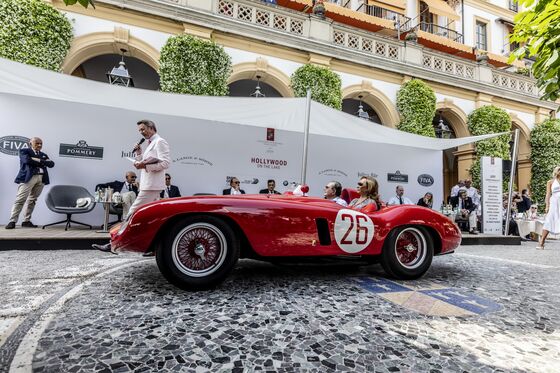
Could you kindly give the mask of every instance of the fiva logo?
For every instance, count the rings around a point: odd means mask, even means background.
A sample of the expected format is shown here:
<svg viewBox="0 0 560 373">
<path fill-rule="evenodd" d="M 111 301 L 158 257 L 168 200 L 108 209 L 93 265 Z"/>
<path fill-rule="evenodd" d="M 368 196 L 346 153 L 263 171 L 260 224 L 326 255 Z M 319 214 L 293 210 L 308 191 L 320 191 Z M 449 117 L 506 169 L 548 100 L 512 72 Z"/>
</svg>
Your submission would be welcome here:
<svg viewBox="0 0 560 373">
<path fill-rule="evenodd" d="M 21 149 L 29 148 L 30 139 L 26 137 L 20 136 L 5 136 L 0 138 L 0 152 L 4 153 L 9 155 L 18 156 Z"/>
</svg>

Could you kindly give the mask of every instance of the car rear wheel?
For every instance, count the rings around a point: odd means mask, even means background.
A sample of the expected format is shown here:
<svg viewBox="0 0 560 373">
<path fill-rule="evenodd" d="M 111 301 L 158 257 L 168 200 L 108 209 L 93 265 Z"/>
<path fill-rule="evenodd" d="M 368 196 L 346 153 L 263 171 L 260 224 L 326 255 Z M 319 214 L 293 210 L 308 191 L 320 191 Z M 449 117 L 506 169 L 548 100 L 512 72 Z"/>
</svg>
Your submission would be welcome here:
<svg viewBox="0 0 560 373">
<path fill-rule="evenodd" d="M 433 256 L 433 243 L 431 237 L 424 227 L 406 226 L 394 229 L 389 234 L 385 242 L 381 259 L 381 263 L 385 271 L 390 275 L 398 279 L 415 279 L 421 277 L 429 268 L 431 264 Z"/>
<path fill-rule="evenodd" d="M 160 248 L 156 256 L 158 267 L 167 280 L 180 288 L 188 290 L 199 290 L 211 288 L 223 281 L 235 265 L 239 257 L 239 242 L 232 228 L 225 222 L 217 217 L 209 216 L 190 216 L 176 223 L 166 235 L 164 243 Z"/>
</svg>

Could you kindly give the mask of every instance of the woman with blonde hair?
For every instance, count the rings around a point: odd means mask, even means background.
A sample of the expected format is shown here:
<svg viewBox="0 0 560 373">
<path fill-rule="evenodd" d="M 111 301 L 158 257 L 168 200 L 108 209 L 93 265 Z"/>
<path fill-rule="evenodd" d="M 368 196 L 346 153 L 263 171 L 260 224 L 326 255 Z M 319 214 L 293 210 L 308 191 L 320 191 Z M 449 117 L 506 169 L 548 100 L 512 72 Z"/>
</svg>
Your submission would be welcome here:
<svg viewBox="0 0 560 373">
<path fill-rule="evenodd" d="M 378 183 L 376 179 L 372 177 L 362 177 L 357 184 L 357 191 L 360 195 L 360 197 L 354 199 L 350 202 L 348 206 L 355 209 L 360 210 L 364 208 L 369 205 L 373 205 L 373 211 L 378 210 L 379 208 Z"/>
<path fill-rule="evenodd" d="M 545 202 L 546 206 L 545 208 L 546 216 L 539 245 L 536 249 L 544 249 L 545 241 L 549 233 L 556 234 L 560 234 L 560 165 L 554 168 L 552 179 L 547 182 Z"/>
</svg>

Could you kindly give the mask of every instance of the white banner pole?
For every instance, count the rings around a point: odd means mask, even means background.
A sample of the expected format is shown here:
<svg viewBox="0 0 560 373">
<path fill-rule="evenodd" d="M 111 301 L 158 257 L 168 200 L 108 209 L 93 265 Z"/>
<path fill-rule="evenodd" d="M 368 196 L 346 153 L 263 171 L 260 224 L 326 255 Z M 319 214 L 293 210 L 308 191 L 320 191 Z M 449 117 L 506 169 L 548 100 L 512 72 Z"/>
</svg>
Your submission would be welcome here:
<svg viewBox="0 0 560 373">
<path fill-rule="evenodd" d="M 509 223 L 511 216 L 512 197 L 513 189 L 513 183 L 515 175 L 516 166 L 517 160 L 518 144 L 519 136 L 519 129 L 514 129 L 514 141 L 512 157 L 509 185 L 508 188 L 508 201 L 506 214 L 505 233 L 506 236 L 509 235 Z"/>
<path fill-rule="evenodd" d="M 306 98 L 305 126 L 304 127 L 304 136 L 303 153 L 302 162 L 301 183 L 302 185 L 306 183 L 307 164 L 308 152 L 308 142 L 310 122 L 311 97 L 311 90 L 312 89 L 308 88 Z"/>
</svg>

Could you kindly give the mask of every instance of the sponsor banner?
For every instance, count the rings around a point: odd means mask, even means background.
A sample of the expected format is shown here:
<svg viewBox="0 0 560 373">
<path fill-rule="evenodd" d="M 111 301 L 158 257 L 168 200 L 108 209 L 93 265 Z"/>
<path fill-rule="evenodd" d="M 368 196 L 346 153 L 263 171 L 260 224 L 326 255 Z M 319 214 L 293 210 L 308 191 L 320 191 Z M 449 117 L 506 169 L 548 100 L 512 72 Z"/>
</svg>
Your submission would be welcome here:
<svg viewBox="0 0 560 373">
<path fill-rule="evenodd" d="M 182 117 L 82 104 L 71 104 L 25 96 L 5 96 L 0 96 L 0 109 L 7 123 L 18 122 L 18 133 L 36 135 L 43 139 L 43 150 L 55 163 L 55 167 L 49 170 L 51 185 L 45 187 L 33 213 L 33 221 L 38 224 L 46 224 L 60 218 L 46 207 L 44 199 L 52 185 L 82 185 L 93 194 L 95 185 L 117 180 L 123 180 L 127 171 L 134 171 L 137 175 L 141 174 L 127 158 L 133 158 L 131 150 L 138 141 L 137 120 L 145 118 L 152 120 L 157 124 L 158 133 L 169 143 L 171 163 L 167 171 L 172 177 L 172 184 L 179 186 L 182 196 L 191 196 L 197 193 L 221 194 L 230 185 L 227 176 L 235 176 L 241 181 L 243 190 L 250 194 L 266 188 L 268 179 L 276 180 L 276 190 L 283 192 L 293 190 L 294 183 L 299 183 L 302 174 L 303 134 L 279 129 L 270 132 L 265 128 Z M 394 184 L 384 180 L 384 175 L 406 168 L 409 173 L 416 175 L 423 173 L 434 176 L 434 182 L 427 191 L 434 192 L 435 206 L 441 205 L 442 177 L 442 157 L 440 151 L 426 151 L 407 147 L 367 142 L 310 134 L 306 184 L 310 187 L 309 195 L 322 198 L 326 183 L 333 180 L 339 181 L 346 188 L 355 189 L 358 178 L 365 175 L 378 178 L 381 198 L 386 200 L 394 194 Z M 9 212 L 18 187 L 13 181 L 19 169 L 19 160 L 12 155 L 28 144 L 29 138 L 5 135 L 0 143 L 0 168 L 7 177 L 0 181 L 0 189 L 7 192 L 0 195 L 0 211 Z M 85 222 L 96 224 L 103 220 L 103 208 L 97 206 L 92 212 L 79 216 Z M 410 183 L 404 192 L 412 199 L 419 199 L 427 190 L 417 183 Z M 363 236 L 360 230 L 358 235 L 351 231 L 343 241 L 362 242 Z M 67 141 L 68 136 L 75 136 L 72 141 Z M 415 163 L 422 168 L 413 170 Z M 84 159 L 97 159 L 89 163 Z"/>
<path fill-rule="evenodd" d="M 417 180 L 419 184 L 426 187 L 431 186 L 434 184 L 434 179 L 431 175 L 427 174 L 422 174 L 418 176 Z"/>
<path fill-rule="evenodd" d="M 175 164 L 179 165 L 202 166 L 213 166 L 213 162 L 210 161 L 202 157 L 194 155 L 183 155 L 185 156 L 180 156 L 176 158 L 172 158 L 172 163 Z"/>
<path fill-rule="evenodd" d="M 69 144 L 61 143 L 59 149 L 59 155 L 62 157 L 68 157 L 81 158 L 101 160 L 103 157 L 103 147 L 93 146 L 89 146 L 85 140 L 81 140 L 74 144 Z"/>
<path fill-rule="evenodd" d="M 280 159 L 264 158 L 256 157 L 252 157 L 250 163 L 254 165 L 258 168 L 277 169 L 288 166 L 288 161 L 286 160 Z"/>
<path fill-rule="evenodd" d="M 332 169 L 328 168 L 330 169 L 325 169 L 318 172 L 318 175 L 321 176 L 330 176 L 336 178 L 344 177 L 344 178 L 348 177 L 348 174 L 343 171 L 336 169 Z"/>
<path fill-rule="evenodd" d="M 30 139 L 26 137 L 20 136 L 5 136 L 0 138 L 0 152 L 9 155 L 15 156 L 19 156 L 19 152 L 21 149 L 30 148 Z"/>
<path fill-rule="evenodd" d="M 406 174 L 400 174 L 402 173 L 398 170 L 393 173 L 388 173 L 387 176 L 387 181 L 391 182 L 404 183 L 408 183 L 408 175 Z"/>
<path fill-rule="evenodd" d="M 483 233 L 489 234 L 502 235 L 503 204 L 502 199 L 502 159 L 500 158 L 483 156 L 481 159 L 481 185 L 482 199 Z"/>
</svg>

